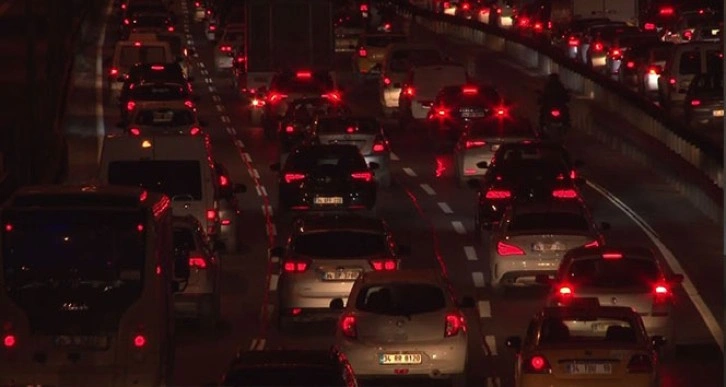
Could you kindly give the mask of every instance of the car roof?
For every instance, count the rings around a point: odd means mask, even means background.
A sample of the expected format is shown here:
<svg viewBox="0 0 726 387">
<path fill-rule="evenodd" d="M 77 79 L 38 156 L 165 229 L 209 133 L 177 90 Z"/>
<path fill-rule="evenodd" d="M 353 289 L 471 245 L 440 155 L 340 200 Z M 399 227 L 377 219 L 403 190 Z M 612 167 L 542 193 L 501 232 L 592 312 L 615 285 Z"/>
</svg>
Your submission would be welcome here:
<svg viewBox="0 0 726 387">
<path fill-rule="evenodd" d="M 382 233 L 386 231 L 386 225 L 385 221 L 379 218 L 368 217 L 357 214 L 349 213 L 343 213 L 339 214 L 331 214 L 311 215 L 300 218 L 295 223 L 298 234 L 304 234 L 310 231 L 333 230 L 362 230 Z"/>
<path fill-rule="evenodd" d="M 390 271 L 373 271 L 364 273 L 362 277 L 361 276 L 363 284 L 388 283 L 400 283 L 429 284 L 439 286 L 443 286 L 443 279 L 438 271 L 434 269 L 402 269 L 404 270 Z"/>
</svg>

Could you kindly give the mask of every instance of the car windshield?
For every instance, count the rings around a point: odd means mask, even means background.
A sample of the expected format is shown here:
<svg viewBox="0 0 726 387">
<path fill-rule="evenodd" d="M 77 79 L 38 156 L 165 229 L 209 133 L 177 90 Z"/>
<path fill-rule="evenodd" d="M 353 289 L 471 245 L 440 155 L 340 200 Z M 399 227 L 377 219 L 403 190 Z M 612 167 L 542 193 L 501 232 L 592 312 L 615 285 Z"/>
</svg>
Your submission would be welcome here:
<svg viewBox="0 0 726 387">
<path fill-rule="evenodd" d="M 108 180 L 110 184 L 117 185 L 142 187 L 151 191 L 163 193 L 173 199 L 178 198 L 182 199 L 201 200 L 202 196 L 201 170 L 199 160 L 164 160 L 156 161 L 144 160 L 142 161 L 117 161 L 109 163 L 108 172 Z"/>
<path fill-rule="evenodd" d="M 356 300 L 356 309 L 365 312 L 387 315 L 398 316 L 407 316 L 438 311 L 446 308 L 446 296 L 440 287 L 430 284 L 404 283 L 389 283 L 365 286 L 360 292 Z"/>
<path fill-rule="evenodd" d="M 166 52 L 163 46 L 157 45 L 145 45 L 140 46 L 124 46 L 121 50 L 119 60 L 119 66 L 125 68 L 129 68 L 138 63 L 167 63 L 171 58 L 166 58 Z"/>
<path fill-rule="evenodd" d="M 171 101 L 183 99 L 188 96 L 188 89 L 182 85 L 176 84 L 170 84 L 144 84 L 138 85 L 130 89 L 130 97 L 135 100 L 152 101 Z"/>
<path fill-rule="evenodd" d="M 132 122 L 138 125 L 162 127 L 173 126 L 182 126 L 191 125 L 195 123 L 194 113 L 188 109 L 151 109 L 147 110 L 140 110 L 135 116 Z"/>
<path fill-rule="evenodd" d="M 286 364 L 284 365 L 272 364 L 255 367 L 253 366 L 236 369 L 227 373 L 224 380 L 223 385 L 228 386 L 261 386 L 301 386 L 329 386 L 333 387 L 342 386 L 346 386 L 342 372 L 334 367 L 299 364 Z"/>
<path fill-rule="evenodd" d="M 638 326 L 633 320 L 625 318 L 603 317 L 591 316 L 584 312 L 582 316 L 552 317 L 545 318 L 542 322 L 539 334 L 539 345 L 570 345 L 574 343 L 594 343 L 631 344 L 638 343 Z"/>
<path fill-rule="evenodd" d="M 378 134 L 381 132 L 380 125 L 376 120 L 372 119 L 334 118 L 330 118 L 326 119 L 321 119 L 316 127 L 319 134 Z"/>
<path fill-rule="evenodd" d="M 336 259 L 349 258 L 357 258 L 383 254 L 387 251 L 386 246 L 386 238 L 384 234 L 359 231 L 326 231 L 322 232 L 311 232 L 296 236 L 293 240 L 291 246 L 292 251 L 298 254 L 320 258 L 332 258 Z"/>
<path fill-rule="evenodd" d="M 527 213 L 515 214 L 507 229 L 512 232 L 525 232 L 545 230 L 549 232 L 578 231 L 588 231 L 589 227 L 587 219 L 580 214 L 564 212 L 544 212 L 540 213 Z"/>
<path fill-rule="evenodd" d="M 566 280 L 576 286 L 586 286 L 608 288 L 639 287 L 645 290 L 658 280 L 659 276 L 659 270 L 655 263 L 651 260 L 623 257 L 619 259 L 603 259 L 599 257 L 593 259 L 585 259 L 575 260 L 568 271 Z"/>
</svg>

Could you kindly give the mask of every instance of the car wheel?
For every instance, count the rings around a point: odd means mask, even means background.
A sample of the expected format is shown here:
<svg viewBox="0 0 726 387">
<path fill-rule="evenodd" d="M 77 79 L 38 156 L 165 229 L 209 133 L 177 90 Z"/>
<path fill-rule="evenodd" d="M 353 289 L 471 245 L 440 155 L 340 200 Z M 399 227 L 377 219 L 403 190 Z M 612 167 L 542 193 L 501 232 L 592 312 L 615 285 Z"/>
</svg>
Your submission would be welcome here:
<svg viewBox="0 0 726 387">
<path fill-rule="evenodd" d="M 211 332 L 216 329 L 220 313 L 220 307 L 218 297 L 214 295 L 209 295 L 203 299 L 200 303 L 199 308 L 201 325 L 204 330 Z"/>
</svg>

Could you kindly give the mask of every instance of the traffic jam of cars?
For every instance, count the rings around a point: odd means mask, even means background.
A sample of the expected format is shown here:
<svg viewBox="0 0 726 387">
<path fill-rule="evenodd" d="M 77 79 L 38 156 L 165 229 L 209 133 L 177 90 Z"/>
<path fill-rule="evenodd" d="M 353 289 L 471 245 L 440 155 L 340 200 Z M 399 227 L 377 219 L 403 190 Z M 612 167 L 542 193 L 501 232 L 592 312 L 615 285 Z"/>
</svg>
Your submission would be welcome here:
<svg viewBox="0 0 726 387">
<path fill-rule="evenodd" d="M 283 386 L 451 385 L 458 386 L 690 386 L 693 368 L 679 367 L 684 355 L 678 351 L 686 320 L 698 318 L 683 287 L 694 285 L 651 240 L 616 230 L 624 223 L 604 214 L 582 150 L 573 150 L 569 92 L 553 73 L 537 91 L 532 114 L 499 82 L 479 78 L 431 39 L 414 38 L 410 21 L 400 16 L 401 4 L 488 24 L 547 41 L 571 58 L 623 83 L 668 111 L 678 110 L 689 124 L 723 125 L 723 51 L 721 10 L 691 1 L 642 1 L 636 11 L 602 15 L 579 9 L 570 11 L 589 16 L 555 20 L 560 1 L 520 1 L 119 0 L 109 7 L 104 90 L 107 129 L 98 158 L 99 176 L 93 186 L 18 191 L 2 214 L 6 295 L 0 295 L 0 312 L 8 311 L 0 357 L 0 385 L 176 385 Z M 26 227 L 63 254 L 64 260 L 43 268 Z M 94 238 L 86 220 L 67 220 L 66 212 L 99 223 L 98 239 L 86 247 L 70 244 L 74 238 Z M 466 208 L 466 220 L 443 225 L 432 214 L 462 212 Z M 88 260 L 103 248 L 113 252 L 87 271 Z M 708 362 L 706 375 L 723 374 L 723 361 Z M 506 313 L 493 334 L 492 307 Z M 465 259 L 456 264 L 450 254 L 464 244 Z M 401 166 L 404 159 L 416 159 L 417 170 Z M 410 183 L 426 173 L 434 183 Z M 42 319 L 59 321 L 51 330 Z"/>
</svg>

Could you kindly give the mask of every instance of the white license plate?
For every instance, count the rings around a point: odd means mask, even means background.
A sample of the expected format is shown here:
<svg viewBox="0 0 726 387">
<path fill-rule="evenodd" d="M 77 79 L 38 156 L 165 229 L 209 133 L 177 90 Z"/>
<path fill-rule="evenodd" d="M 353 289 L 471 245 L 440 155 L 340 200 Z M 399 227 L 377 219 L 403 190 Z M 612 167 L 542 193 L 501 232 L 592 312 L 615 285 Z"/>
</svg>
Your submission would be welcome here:
<svg viewBox="0 0 726 387">
<path fill-rule="evenodd" d="M 54 337 L 54 343 L 57 347 L 68 348 L 99 349 L 107 349 L 109 346 L 109 338 L 106 336 L 78 336 L 64 335 Z"/>
<path fill-rule="evenodd" d="M 608 363 L 578 363 L 574 362 L 568 364 L 566 368 L 569 374 L 578 375 L 603 375 L 612 374 L 612 365 Z"/>
<path fill-rule="evenodd" d="M 723 117 L 724 115 L 724 110 L 722 109 L 720 110 L 714 110 L 713 112 L 713 116 L 716 117 Z"/>
<path fill-rule="evenodd" d="M 346 271 L 335 271 L 325 272 L 323 276 L 324 281 L 325 280 L 333 281 L 338 280 L 354 280 L 358 278 L 361 272 L 358 270 L 348 270 Z"/>
<path fill-rule="evenodd" d="M 343 198 L 341 197 L 316 197 L 314 200 L 315 204 L 322 205 L 332 205 L 343 204 Z"/>
<path fill-rule="evenodd" d="M 419 353 L 384 353 L 379 355 L 379 364 L 386 365 L 403 365 L 422 364 L 422 355 Z"/>
<path fill-rule="evenodd" d="M 542 252 L 560 251 L 564 251 L 566 250 L 566 246 L 560 242 L 556 242 L 552 244 L 546 244 L 539 242 L 534 244 L 532 248 L 534 252 L 535 251 Z"/>
</svg>

